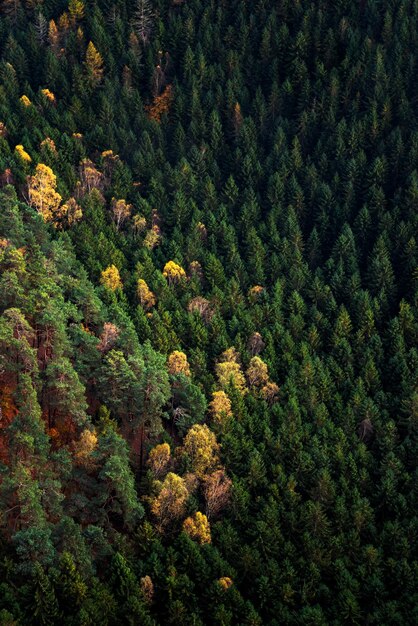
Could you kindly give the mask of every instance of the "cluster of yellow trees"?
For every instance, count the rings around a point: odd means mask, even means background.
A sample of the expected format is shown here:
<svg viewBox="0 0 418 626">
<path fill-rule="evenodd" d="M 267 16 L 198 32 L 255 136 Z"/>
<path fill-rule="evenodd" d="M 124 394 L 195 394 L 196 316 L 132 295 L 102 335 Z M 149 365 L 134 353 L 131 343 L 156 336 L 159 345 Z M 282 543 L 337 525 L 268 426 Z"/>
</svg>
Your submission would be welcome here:
<svg viewBox="0 0 418 626">
<path fill-rule="evenodd" d="M 258 356 L 253 356 L 244 375 L 240 361 L 239 353 L 232 347 L 223 352 L 215 369 L 220 387 L 226 389 L 231 383 L 243 394 L 248 393 L 248 387 L 250 387 L 253 393 L 257 393 L 267 401 L 272 404 L 277 398 L 279 391 L 278 385 L 270 380 L 268 372 L 268 365 Z M 212 411 L 219 415 L 219 411 L 216 410 L 216 406 L 223 403 L 226 407 L 224 396 L 217 395 L 212 402 Z M 224 411 L 228 412 L 227 407 Z"/>
<path fill-rule="evenodd" d="M 49 166 L 40 163 L 36 166 L 34 175 L 28 177 L 28 199 L 30 206 L 36 209 L 46 222 L 52 222 L 57 225 L 63 222 L 70 225 L 82 218 L 82 210 L 74 198 L 69 198 L 66 203 L 62 203 L 62 197 L 57 191 L 57 181 L 56 176 Z M 22 158 L 26 160 L 30 160 L 29 154 L 27 155 L 22 146 L 16 146 L 16 149 Z"/>
<path fill-rule="evenodd" d="M 154 495 L 150 498 L 150 509 L 156 520 L 156 527 L 161 532 L 166 532 L 169 528 L 173 521 L 181 519 L 185 515 L 187 502 L 191 494 L 200 490 L 203 496 L 206 506 L 205 513 L 197 511 L 183 520 L 183 530 L 194 540 L 202 544 L 211 542 L 210 520 L 216 517 L 228 503 L 230 496 L 231 482 L 220 463 L 219 454 L 219 445 L 216 440 L 215 434 L 204 424 L 196 424 L 189 429 L 181 447 L 176 450 L 176 458 L 172 459 L 170 447 L 167 443 L 159 444 L 151 450 L 147 463 L 150 471 L 154 479 L 153 486 Z M 184 461 L 191 470 L 187 473 L 181 476 L 171 470 L 179 460 Z"/>
</svg>

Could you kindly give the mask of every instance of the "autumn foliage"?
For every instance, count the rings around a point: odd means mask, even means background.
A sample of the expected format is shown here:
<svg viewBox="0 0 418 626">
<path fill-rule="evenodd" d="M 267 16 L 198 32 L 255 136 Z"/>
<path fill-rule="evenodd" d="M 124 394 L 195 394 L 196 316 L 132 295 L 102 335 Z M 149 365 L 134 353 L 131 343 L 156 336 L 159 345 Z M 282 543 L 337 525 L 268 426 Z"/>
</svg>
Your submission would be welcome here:
<svg viewBox="0 0 418 626">
<path fill-rule="evenodd" d="M 194 424 L 187 433 L 183 445 L 183 454 L 187 456 L 193 471 L 197 476 L 203 476 L 207 471 L 216 467 L 219 462 L 219 446 L 216 440 L 215 434 L 210 430 L 206 424 Z"/>
<path fill-rule="evenodd" d="M 137 284 L 137 295 L 141 305 L 146 311 L 153 307 L 156 303 L 156 299 L 154 294 L 149 288 L 145 280 L 139 277 Z"/>
<path fill-rule="evenodd" d="M 166 471 L 170 463 L 171 459 L 171 452 L 169 444 L 165 443 L 156 445 L 150 452 L 147 461 L 148 466 L 155 478 L 160 478 L 162 474 Z"/>
<path fill-rule="evenodd" d="M 123 286 L 120 276 L 119 271 L 116 266 L 113 264 L 109 266 L 109 267 L 102 271 L 100 280 L 101 284 L 111 291 L 115 291 L 122 288 Z"/>
<path fill-rule="evenodd" d="M 28 188 L 29 202 L 42 216 L 45 221 L 50 221 L 55 219 L 62 199 L 60 194 L 56 191 L 57 183 L 56 176 L 50 167 L 41 163 L 36 166 L 35 175 L 28 177 Z"/>
<path fill-rule="evenodd" d="M 228 418 L 232 416 L 232 409 L 231 402 L 227 394 L 223 390 L 219 390 L 212 393 L 212 399 L 209 405 L 209 409 L 212 417 L 215 423 L 221 424 Z"/>
<path fill-rule="evenodd" d="M 174 284 L 179 282 L 187 276 L 183 268 L 178 264 L 171 260 L 165 264 L 163 271 L 163 276 L 167 278 L 169 284 Z"/>
<path fill-rule="evenodd" d="M 210 527 L 207 516 L 198 511 L 194 515 L 189 517 L 184 520 L 183 525 L 183 531 L 192 539 L 196 541 L 201 544 L 206 544 L 211 543 L 211 536 Z"/>
<path fill-rule="evenodd" d="M 188 363 L 186 354 L 180 351 L 174 351 L 169 355 L 168 360 L 168 369 L 169 373 L 173 375 L 179 374 L 183 374 L 186 376 L 191 376 L 190 368 Z"/>
<path fill-rule="evenodd" d="M 162 93 L 154 98 L 153 102 L 146 107 L 149 118 L 159 123 L 160 123 L 163 115 L 169 112 L 174 96 L 173 89 L 172 85 L 167 85 Z"/>
<path fill-rule="evenodd" d="M 186 503 L 189 494 L 184 481 L 182 477 L 174 473 L 168 473 L 163 482 L 157 485 L 158 495 L 151 501 L 151 511 L 155 517 L 157 522 L 157 527 L 162 531 L 175 520 L 184 515 Z"/>
<path fill-rule="evenodd" d="M 247 388 L 244 374 L 243 374 L 241 365 L 239 361 L 239 356 L 235 348 L 232 347 L 222 353 L 219 361 L 216 365 L 216 372 L 219 384 L 223 389 L 227 389 L 229 385 L 233 385 L 242 393 L 247 393 Z"/>
</svg>

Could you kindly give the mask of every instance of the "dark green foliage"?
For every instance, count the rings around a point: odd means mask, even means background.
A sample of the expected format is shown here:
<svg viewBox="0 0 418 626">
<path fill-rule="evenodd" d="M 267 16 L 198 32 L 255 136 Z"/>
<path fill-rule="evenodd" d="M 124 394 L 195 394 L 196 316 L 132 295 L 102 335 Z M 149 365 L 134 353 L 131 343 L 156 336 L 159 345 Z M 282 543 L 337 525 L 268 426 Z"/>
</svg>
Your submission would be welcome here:
<svg viewBox="0 0 418 626">
<path fill-rule="evenodd" d="M 415 0 L 340 2 L 214 2 L 166 0 L 85 4 L 14 2 L 3 0 L 0 9 L 0 306 L 0 624 L 116 625 L 123 624 L 313 625 L 330 624 L 417 624 L 417 575 L 418 339 L 418 179 L 417 4 Z M 184 517 L 208 510 L 205 478 L 186 474 L 181 448 L 189 427 L 207 421 L 219 440 L 219 462 L 232 482 L 228 506 L 210 518 L 212 543 L 200 545 L 181 530 Z M 74 197 L 83 214 L 71 224 L 69 214 L 46 225 L 31 205 L 26 181 L 40 162 L 52 168 L 64 203 Z M 218 386 L 217 362 L 234 345 L 243 374 L 258 355 L 268 368 L 268 383 L 246 379 L 247 393 L 227 387 L 233 415 L 217 419 L 209 405 Z M 159 535 L 152 507 L 166 472 L 181 473 L 190 492 L 183 514 Z M 160 442 L 170 443 L 170 458 L 162 470 L 147 466 L 147 452 Z M 167 373 L 167 356 L 176 349 L 186 353 L 192 375 Z M 123 288 L 113 292 L 100 284 L 101 272 L 113 264 L 119 271 Z M 90 40 L 104 61 L 96 73 L 85 65 Z M 184 278 L 167 280 L 162 271 L 170 259 L 185 270 Z M 116 200 L 126 200 L 129 213 L 117 221 Z M 144 280 L 151 294 L 148 300 L 139 293 L 138 279 Z M 32 160 L 18 156 L 20 144 Z M 53 91 L 53 102 L 41 89 Z"/>
</svg>

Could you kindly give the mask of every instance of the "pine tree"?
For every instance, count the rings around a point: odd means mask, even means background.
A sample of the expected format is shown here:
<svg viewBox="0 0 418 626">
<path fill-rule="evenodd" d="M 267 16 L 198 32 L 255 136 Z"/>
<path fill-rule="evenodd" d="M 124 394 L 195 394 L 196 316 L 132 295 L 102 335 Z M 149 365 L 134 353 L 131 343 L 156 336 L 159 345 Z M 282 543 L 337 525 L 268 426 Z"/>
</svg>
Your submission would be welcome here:
<svg viewBox="0 0 418 626">
<path fill-rule="evenodd" d="M 53 626 L 60 617 L 58 604 L 54 589 L 47 575 L 40 564 L 36 562 L 34 565 L 33 592 L 33 602 L 32 613 L 35 623 L 44 626 Z"/>
</svg>

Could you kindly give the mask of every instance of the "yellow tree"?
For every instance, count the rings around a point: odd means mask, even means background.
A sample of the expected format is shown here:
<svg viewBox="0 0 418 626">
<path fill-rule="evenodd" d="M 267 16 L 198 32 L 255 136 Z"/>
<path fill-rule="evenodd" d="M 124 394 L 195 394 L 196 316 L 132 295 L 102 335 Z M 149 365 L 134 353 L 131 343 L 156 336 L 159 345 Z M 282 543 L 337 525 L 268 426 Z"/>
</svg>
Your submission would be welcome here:
<svg viewBox="0 0 418 626">
<path fill-rule="evenodd" d="M 80 438 L 78 442 L 75 447 L 75 455 L 76 459 L 79 464 L 89 468 L 94 466 L 94 461 L 91 456 L 97 445 L 98 438 L 95 432 L 86 428 L 81 434 Z"/>
<path fill-rule="evenodd" d="M 159 493 L 151 502 L 151 512 L 156 517 L 158 530 L 163 531 L 172 521 L 184 516 L 186 504 L 188 497 L 188 491 L 183 478 L 174 473 L 169 472 L 162 483 L 156 484 L 159 488 Z"/>
<path fill-rule="evenodd" d="M 103 59 L 102 57 L 95 47 L 92 41 L 90 41 L 87 47 L 85 64 L 89 77 L 90 81 L 92 85 L 98 85 L 101 81 L 103 74 Z"/>
<path fill-rule="evenodd" d="M 221 387 L 226 388 L 232 383 L 241 393 L 246 393 L 247 391 L 245 378 L 239 362 L 239 356 L 235 348 L 233 347 L 228 349 L 221 355 L 220 360 L 216 365 L 215 370 Z"/>
<path fill-rule="evenodd" d="M 212 400 L 209 405 L 209 410 L 212 417 L 215 423 L 222 425 L 227 418 L 233 415 L 232 411 L 231 402 L 229 398 L 226 393 L 222 390 L 213 392 L 212 396 Z"/>
<path fill-rule="evenodd" d="M 26 107 L 28 107 L 32 104 L 30 100 L 26 95 L 22 95 L 20 98 L 20 102 Z"/>
<path fill-rule="evenodd" d="M 60 40 L 59 32 L 56 23 L 52 18 L 49 23 L 48 32 L 48 41 L 53 51 L 56 52 L 58 51 Z"/>
<path fill-rule="evenodd" d="M 215 468 L 219 462 L 219 446 L 216 440 L 215 434 L 210 430 L 206 424 L 195 424 L 189 430 L 184 440 L 182 451 L 187 456 L 190 461 L 191 466 L 193 470 L 198 477 L 202 477 L 206 472 Z"/>
<path fill-rule="evenodd" d="M 219 358 L 219 362 L 235 362 L 239 363 L 240 361 L 240 356 L 238 352 L 235 347 L 232 346 L 223 352 Z"/>
<path fill-rule="evenodd" d="M 108 290 L 115 291 L 123 287 L 118 268 L 113 264 L 103 271 L 102 271 L 100 280 L 101 284 L 105 286 Z"/>
<path fill-rule="evenodd" d="M 54 103 L 57 101 L 53 92 L 47 88 L 45 88 L 40 90 L 43 95 L 49 102 Z"/>
<path fill-rule="evenodd" d="M 28 177 L 29 204 L 37 210 L 41 214 L 45 221 L 50 221 L 56 217 L 57 211 L 62 199 L 60 194 L 56 190 L 56 177 L 51 168 L 41 163 L 36 166 L 35 175 Z"/>
<path fill-rule="evenodd" d="M 248 382 L 251 387 L 257 387 L 259 388 L 267 384 L 269 380 L 268 367 L 266 363 L 258 356 L 254 356 L 250 361 L 249 367 L 246 372 Z"/>
<path fill-rule="evenodd" d="M 169 284 L 177 283 L 184 278 L 185 278 L 186 274 L 183 268 L 179 265 L 173 261 L 169 261 L 165 264 L 163 272 L 163 276 L 167 278 Z"/>
<path fill-rule="evenodd" d="M 252 303 L 256 302 L 259 298 L 264 292 L 264 288 L 263 287 L 259 285 L 254 285 L 256 286 L 251 287 L 249 291 L 249 298 Z"/>
<path fill-rule="evenodd" d="M 194 515 L 189 517 L 184 520 L 183 525 L 183 531 L 192 539 L 196 541 L 201 544 L 206 544 L 211 543 L 211 536 L 210 525 L 206 515 L 198 511 Z"/>
<path fill-rule="evenodd" d="M 159 444 L 152 449 L 147 460 L 147 464 L 153 475 L 158 478 L 166 471 L 170 463 L 171 459 L 171 454 L 170 447 L 168 443 L 162 443 L 164 444 Z"/>
<path fill-rule="evenodd" d="M 69 0 L 68 8 L 70 17 L 73 25 L 84 17 L 84 13 L 85 9 L 84 4 L 81 0 Z"/>
<path fill-rule="evenodd" d="M 104 179 L 103 173 L 97 170 L 94 163 L 89 159 L 84 159 L 80 164 L 79 168 L 81 189 L 82 193 L 89 193 L 95 189 L 103 189 Z"/>
<path fill-rule="evenodd" d="M 167 85 L 162 93 L 154 98 L 153 102 L 149 105 L 145 107 L 148 113 L 149 118 L 154 120 L 158 123 L 160 123 L 162 116 L 168 112 L 172 103 L 174 95 L 172 85 Z"/>
<path fill-rule="evenodd" d="M 147 310 L 153 307 L 156 303 L 156 299 L 154 294 L 149 288 L 145 280 L 139 278 L 137 284 L 137 295 L 142 307 Z"/>
<path fill-rule="evenodd" d="M 67 225 L 67 226 L 71 226 L 75 223 L 81 219 L 83 214 L 80 206 L 77 202 L 74 197 L 71 197 L 61 206 L 59 212 L 59 216 L 63 223 Z"/>
<path fill-rule="evenodd" d="M 144 599 L 147 604 L 151 604 L 154 596 L 154 586 L 151 577 L 148 575 L 140 578 L 140 588 L 142 595 Z"/>
<path fill-rule="evenodd" d="M 112 209 L 113 215 L 117 230 L 119 230 L 123 223 L 130 217 L 132 210 L 132 205 L 128 204 L 125 199 L 118 199 L 112 198 Z"/>
<path fill-rule="evenodd" d="M 144 245 L 147 249 L 151 250 L 155 248 L 160 242 L 161 237 L 159 225 L 155 224 L 148 231 L 144 239 Z"/>
<path fill-rule="evenodd" d="M 186 376 L 191 376 L 190 368 L 188 363 L 186 354 L 180 351 L 173 351 L 168 358 L 168 370 L 170 374 L 174 375 L 182 373 Z"/>
<path fill-rule="evenodd" d="M 55 157 L 57 155 L 57 151 L 55 143 L 50 137 L 46 137 L 46 138 L 42 140 L 40 144 L 40 148 L 45 150 L 47 154 L 52 155 Z"/>
<path fill-rule="evenodd" d="M 233 582 L 231 578 L 229 577 L 220 577 L 217 582 L 223 591 L 227 591 L 229 588 L 233 586 Z"/>
<path fill-rule="evenodd" d="M 24 148 L 24 146 L 20 144 L 18 144 L 17 146 L 16 144 L 15 150 L 20 158 L 24 161 L 30 163 L 32 160 L 30 156 L 26 151 Z"/>
<path fill-rule="evenodd" d="M 132 219 L 133 225 L 133 229 L 136 234 L 138 234 L 142 232 L 146 227 L 147 221 L 146 223 L 146 219 L 143 215 L 137 214 L 133 216 L 133 221 Z"/>
<path fill-rule="evenodd" d="M 58 24 L 59 30 L 61 34 L 66 35 L 70 28 L 70 21 L 68 13 L 66 11 L 59 16 Z"/>
<path fill-rule="evenodd" d="M 261 389 L 261 395 L 263 399 L 265 399 L 268 404 L 271 405 L 278 401 L 280 389 L 278 385 L 272 381 L 268 381 Z"/>
</svg>

